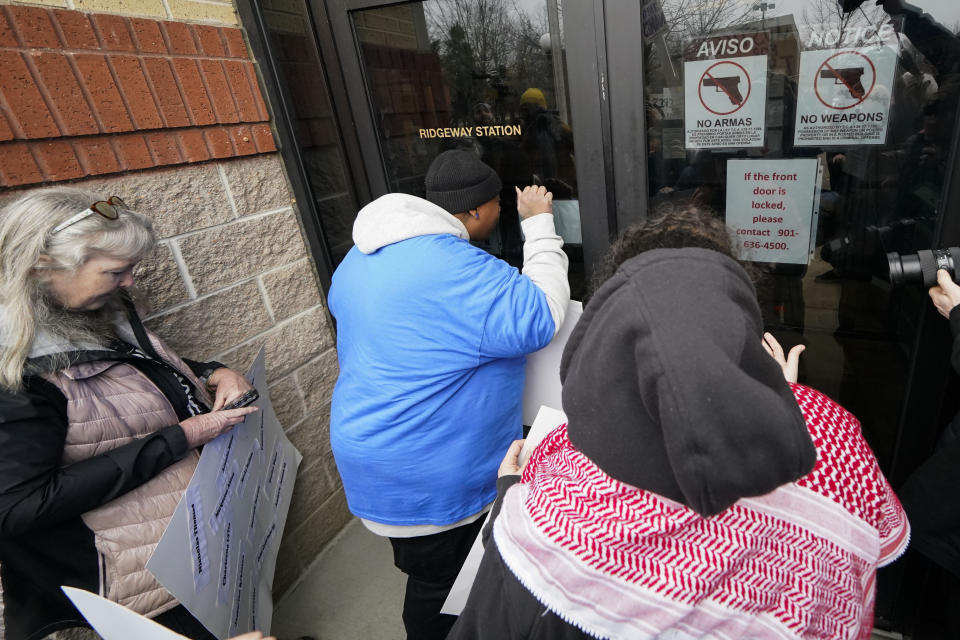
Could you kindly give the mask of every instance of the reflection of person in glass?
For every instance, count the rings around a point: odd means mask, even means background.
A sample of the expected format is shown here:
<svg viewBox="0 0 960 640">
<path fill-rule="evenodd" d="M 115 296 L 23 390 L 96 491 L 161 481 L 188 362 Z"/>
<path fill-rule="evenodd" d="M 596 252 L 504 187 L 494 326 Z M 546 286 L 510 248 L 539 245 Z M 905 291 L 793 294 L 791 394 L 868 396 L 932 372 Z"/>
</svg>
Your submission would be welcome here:
<svg viewBox="0 0 960 640">
<path fill-rule="evenodd" d="M 908 521 L 851 414 L 822 394 L 795 382 L 798 348 L 786 356 L 770 334 L 762 335 L 761 314 L 748 273 L 733 259 L 729 234 L 718 220 L 689 211 L 634 226 L 612 247 L 600 270 L 602 279 L 565 349 L 561 365 L 563 406 L 569 421 L 550 432 L 524 462 L 516 442 L 501 465 L 493 523 L 473 590 L 448 640 L 489 640 L 617 638 L 799 638 L 864 639 L 872 627 L 875 570 L 902 554 L 909 540 Z"/>
<path fill-rule="evenodd" d="M 469 243 L 487 237 L 498 222 L 501 180 L 471 152 L 452 149 L 441 154 L 431 164 L 425 178 L 426 200 L 399 192 L 383 196 L 360 210 L 353 229 L 355 245 L 335 272 L 328 298 L 330 310 L 339 322 L 337 339 L 340 373 L 331 404 L 331 444 L 351 511 L 374 533 L 390 538 L 396 566 L 408 575 L 403 617 L 408 639 L 444 639 L 455 618 L 439 613 L 496 492 L 496 470 L 507 446 L 520 435 L 525 355 L 546 346 L 561 325 L 568 300 L 567 261 L 552 216 L 552 196 L 543 186 L 515 190 L 525 239 L 523 273 Z"/>
<path fill-rule="evenodd" d="M 957 414 L 945 429 L 933 454 L 907 479 L 899 493 L 911 521 L 912 531 L 911 547 L 931 560 L 944 570 L 931 572 L 927 578 L 934 587 L 927 591 L 929 601 L 922 602 L 911 637 L 920 640 L 935 640 L 960 637 L 960 507 L 955 498 L 960 488 L 960 414 Z M 948 319 L 953 339 L 951 361 L 954 370 L 960 375 L 960 288 L 946 270 L 937 271 L 938 284 L 929 289 L 929 295 L 939 313 Z"/>
<path fill-rule="evenodd" d="M 532 184 L 532 172 L 528 161 L 524 154 L 519 152 L 516 138 L 509 136 L 485 135 L 472 137 L 474 147 L 482 161 L 493 169 L 503 182 L 500 194 L 501 200 L 501 214 L 499 223 L 500 257 L 512 265 L 521 267 L 523 258 L 523 241 L 520 222 L 517 212 L 515 187 Z M 490 104 L 481 102 L 473 106 L 473 118 L 477 131 L 480 127 L 495 125 L 497 121 Z"/>
<path fill-rule="evenodd" d="M 923 54 L 936 70 L 938 75 L 937 82 L 944 75 L 960 72 L 960 38 L 935 20 L 920 8 L 902 0 L 881 0 L 877 2 L 890 16 L 902 18 L 902 31 Z M 855 0 L 849 3 L 858 7 L 864 0 Z"/>
<path fill-rule="evenodd" d="M 572 130 L 558 115 L 548 110 L 544 92 L 537 88 L 529 88 L 521 95 L 519 111 L 522 130 L 521 147 L 529 159 L 533 173 L 545 185 L 551 190 L 558 199 L 565 199 L 575 197 L 576 185 L 576 172 L 574 162 Z"/>
</svg>

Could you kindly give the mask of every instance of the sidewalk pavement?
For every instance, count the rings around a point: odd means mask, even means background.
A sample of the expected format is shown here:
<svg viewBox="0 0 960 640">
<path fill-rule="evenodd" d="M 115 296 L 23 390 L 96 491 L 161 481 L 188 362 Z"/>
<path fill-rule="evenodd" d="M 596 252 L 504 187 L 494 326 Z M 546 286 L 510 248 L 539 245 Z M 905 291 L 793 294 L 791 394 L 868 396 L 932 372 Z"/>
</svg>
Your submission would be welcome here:
<svg viewBox="0 0 960 640">
<path fill-rule="evenodd" d="M 404 640 L 405 636 L 401 616 L 406 577 L 394 567 L 391 547 L 387 539 L 374 535 L 355 519 L 346 527 L 313 564 L 302 579 L 276 604 L 271 632 L 280 640 L 293 640 L 308 635 L 316 640 Z"/>
</svg>

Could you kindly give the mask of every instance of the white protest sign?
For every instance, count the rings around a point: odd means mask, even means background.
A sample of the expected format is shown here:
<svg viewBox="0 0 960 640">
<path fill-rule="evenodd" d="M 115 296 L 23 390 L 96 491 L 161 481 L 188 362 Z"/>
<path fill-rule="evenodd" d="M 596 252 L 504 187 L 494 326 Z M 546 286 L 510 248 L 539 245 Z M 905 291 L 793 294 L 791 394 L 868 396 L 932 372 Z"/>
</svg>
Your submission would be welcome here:
<svg viewBox="0 0 960 640">
<path fill-rule="evenodd" d="M 224 638 L 254 630 L 269 632 L 273 608 L 271 591 L 278 548 L 290 503 L 296 471 L 303 457 L 286 437 L 272 407 L 268 393 L 263 350 L 260 350 L 246 377 L 261 395 L 254 405 L 260 409 L 230 431 L 205 445 L 194 475 L 147 567 L 162 585 L 171 593 L 215 636 Z"/>
<path fill-rule="evenodd" d="M 815 237 L 816 214 L 819 207 L 820 162 L 817 158 L 786 160 L 729 160 L 727 166 L 726 223 L 736 235 L 740 258 L 749 261 L 808 264 L 811 238 Z"/>
<path fill-rule="evenodd" d="M 871 26 L 843 29 L 819 25 L 805 26 L 802 42 L 805 49 L 800 56 L 794 142 L 796 146 L 874 145 L 885 144 L 899 43 L 892 25 L 886 24 L 877 29 Z"/>
<path fill-rule="evenodd" d="M 692 42 L 684 53 L 684 75 L 685 145 L 687 149 L 761 147 L 764 143 L 769 36 L 766 32 L 710 37 Z"/>
<path fill-rule="evenodd" d="M 528 356 L 525 372 L 525 382 L 522 413 L 523 424 L 532 425 L 521 453 L 521 458 L 529 456 L 532 450 L 552 429 L 566 421 L 566 417 L 561 410 L 561 398 L 560 363 L 563 350 L 583 311 L 582 302 L 570 300 L 568 304 L 561 329 L 546 347 Z M 483 554 L 481 535 L 478 535 L 444 604 L 441 613 L 459 615 L 463 609 L 476 576 Z"/>
<path fill-rule="evenodd" d="M 561 329 L 546 347 L 527 356 L 522 409 L 522 424 L 531 426 L 542 406 L 561 407 L 560 361 L 564 347 L 583 311 L 582 302 L 571 300 L 568 304 Z"/>
<path fill-rule="evenodd" d="M 91 626 L 103 640 L 129 640 L 133 638 L 140 640 L 187 640 L 185 636 L 180 635 L 161 625 L 121 605 L 84 590 L 71 587 L 63 586 L 62 589 Z"/>
<path fill-rule="evenodd" d="M 451 615 L 460 615 L 464 608 L 481 563 L 484 551 L 481 529 L 468 555 L 442 608 L 441 613 Z M 567 422 L 567 417 L 562 411 L 546 406 L 541 406 L 527 436 L 520 454 L 520 460 L 528 459 L 534 448 L 557 427 Z M 488 514 L 485 519 L 483 527 L 487 526 Z"/>
</svg>

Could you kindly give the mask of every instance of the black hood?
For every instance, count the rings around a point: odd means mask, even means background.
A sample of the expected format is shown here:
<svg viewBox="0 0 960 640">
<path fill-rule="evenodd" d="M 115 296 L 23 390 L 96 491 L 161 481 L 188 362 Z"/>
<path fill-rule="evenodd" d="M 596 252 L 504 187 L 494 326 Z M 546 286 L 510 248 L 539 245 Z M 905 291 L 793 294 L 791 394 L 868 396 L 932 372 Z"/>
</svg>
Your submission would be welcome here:
<svg viewBox="0 0 960 640">
<path fill-rule="evenodd" d="M 571 442 L 613 478 L 681 502 L 704 516 L 718 513 L 742 497 L 762 495 L 811 471 L 817 455 L 798 406 L 778 364 L 761 347 L 762 323 L 755 291 L 744 269 L 729 257 L 707 249 L 654 249 L 627 260 L 590 300 L 564 351 L 561 366 L 563 408 L 569 419 L 568 431 Z"/>
</svg>

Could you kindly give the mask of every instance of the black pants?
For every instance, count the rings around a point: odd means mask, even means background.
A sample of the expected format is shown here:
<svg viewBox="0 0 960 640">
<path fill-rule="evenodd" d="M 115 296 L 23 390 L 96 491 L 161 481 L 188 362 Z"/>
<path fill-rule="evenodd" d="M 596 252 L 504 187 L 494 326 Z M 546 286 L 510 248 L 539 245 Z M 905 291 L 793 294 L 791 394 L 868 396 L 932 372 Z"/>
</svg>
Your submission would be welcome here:
<svg viewBox="0 0 960 640">
<path fill-rule="evenodd" d="M 432 535 L 408 538 L 389 538 L 393 549 L 395 566 L 408 575 L 403 610 L 403 618 L 408 640 L 444 640 L 456 620 L 455 616 L 441 614 L 440 610 L 484 522 L 483 516 L 473 523 Z"/>
</svg>

